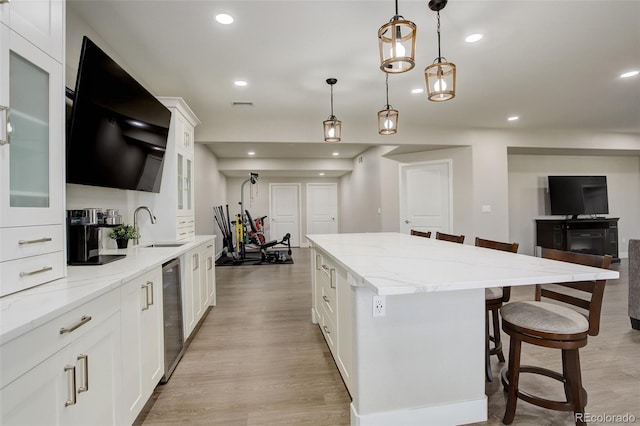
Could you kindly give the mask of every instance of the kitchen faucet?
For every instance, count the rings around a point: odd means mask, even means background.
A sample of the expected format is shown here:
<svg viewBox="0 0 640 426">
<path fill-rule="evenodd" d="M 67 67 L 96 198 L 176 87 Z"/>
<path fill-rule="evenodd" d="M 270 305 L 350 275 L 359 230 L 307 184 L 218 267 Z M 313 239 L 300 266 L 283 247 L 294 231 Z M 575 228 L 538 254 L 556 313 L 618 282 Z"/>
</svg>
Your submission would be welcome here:
<svg viewBox="0 0 640 426">
<path fill-rule="evenodd" d="M 134 212 L 134 229 L 135 227 L 137 237 L 134 240 L 134 245 L 138 245 L 139 241 L 139 232 L 137 220 L 137 215 L 140 210 L 144 210 L 148 212 L 150 217 L 151 223 L 154 224 L 156 223 L 156 218 L 155 216 L 150 209 L 146 206 L 139 206 Z"/>
</svg>

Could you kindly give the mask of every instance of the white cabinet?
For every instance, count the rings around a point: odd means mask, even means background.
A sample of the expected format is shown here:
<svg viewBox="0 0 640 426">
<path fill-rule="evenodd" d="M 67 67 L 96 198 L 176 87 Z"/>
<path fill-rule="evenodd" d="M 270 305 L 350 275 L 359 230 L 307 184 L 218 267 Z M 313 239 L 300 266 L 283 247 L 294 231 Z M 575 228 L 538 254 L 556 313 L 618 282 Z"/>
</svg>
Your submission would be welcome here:
<svg viewBox="0 0 640 426">
<path fill-rule="evenodd" d="M 123 424 L 132 424 L 153 392 L 155 387 L 163 376 L 164 370 L 163 312 L 162 305 L 162 268 L 158 268 L 124 284 L 121 288 L 122 365 L 122 374 Z"/>
<path fill-rule="evenodd" d="M 64 214 L 64 115 L 64 86 L 61 60 L 62 54 L 64 1 L 17 0 L 0 6 L 0 78 L 0 229 L 3 239 L 0 263 L 3 272 L 0 296 L 62 277 L 67 273 L 64 258 L 63 224 Z M 30 252 L 29 256 L 44 256 L 30 261 L 30 265 L 23 265 L 20 260 L 28 257 L 20 255 L 9 258 L 6 253 Z M 11 246 L 5 242 L 7 232 L 11 232 Z M 4 265 L 9 259 L 13 262 L 10 266 Z"/>
<path fill-rule="evenodd" d="M 86 425 L 90 424 L 111 425 L 120 424 L 121 358 L 119 288 L 97 298 L 3 345 L 1 362 L 2 382 L 0 393 L 0 423 L 9 425 L 20 424 L 34 425 L 39 424 Z"/>
<path fill-rule="evenodd" d="M 353 311 L 352 302 L 353 297 L 352 288 L 346 279 L 347 274 L 345 270 L 338 266 L 336 262 L 321 252 L 312 249 L 312 299 L 313 303 L 312 316 L 313 321 L 319 324 L 321 330 L 347 388 L 351 391 L 352 381 L 353 346 L 352 341 L 353 337 L 352 324 Z"/>
<path fill-rule="evenodd" d="M 12 0 L 8 3 L 0 2 L 0 21 L 28 40 L 57 61 L 61 63 L 63 59 L 64 46 L 65 0 Z"/>
<path fill-rule="evenodd" d="M 213 257 L 213 242 L 210 241 L 192 249 L 184 255 L 184 260 L 182 263 L 185 267 L 183 284 L 183 311 L 185 335 L 185 340 L 188 338 L 206 312 L 210 304 L 215 304 L 215 267 Z"/>
<path fill-rule="evenodd" d="M 194 129 L 200 122 L 192 111 L 182 98 L 172 98 L 160 97 L 159 99 L 171 112 L 171 120 L 167 145 L 164 161 L 162 181 L 159 194 L 149 201 L 157 218 L 157 223 L 144 230 L 145 238 L 150 241 L 182 241 L 192 239 L 195 235 L 194 204 Z"/>
</svg>

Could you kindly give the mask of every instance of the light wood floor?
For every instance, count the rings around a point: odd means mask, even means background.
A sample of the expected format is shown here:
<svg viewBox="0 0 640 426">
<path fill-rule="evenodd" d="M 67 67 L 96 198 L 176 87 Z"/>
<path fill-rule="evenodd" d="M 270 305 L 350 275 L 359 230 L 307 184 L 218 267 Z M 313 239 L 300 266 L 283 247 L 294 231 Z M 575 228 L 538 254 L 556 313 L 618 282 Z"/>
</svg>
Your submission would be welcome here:
<svg viewBox="0 0 640 426">
<path fill-rule="evenodd" d="M 349 396 L 317 325 L 311 324 L 310 249 L 294 249 L 294 265 L 216 267 L 218 305 L 211 310 L 168 383 L 157 387 L 152 398 L 136 423 L 147 425 L 199 424 L 204 425 L 293 425 L 328 426 L 349 425 Z M 584 385 L 589 393 L 587 411 L 593 414 L 633 414 L 640 424 L 640 331 L 631 330 L 627 313 L 627 262 L 613 266 L 621 272 L 621 279 L 608 282 L 606 287 L 600 335 L 589 339 L 589 344 L 580 352 Z M 544 410 L 519 400 L 514 425 L 573 425 L 572 414 Z M 486 384 L 486 390 L 489 400 L 489 420 L 483 425 L 500 425 L 505 403 L 504 394 L 498 380 Z M 544 365 L 556 368 L 560 363 L 560 351 L 539 349 L 526 344 L 523 348 L 523 363 Z M 555 382 L 523 380 L 522 385 L 534 392 L 545 391 L 550 397 L 561 396 L 561 389 L 552 393 L 550 387 L 557 387 Z M 533 299 L 532 287 L 517 287 L 512 293 L 512 300 Z M 493 370 L 496 377 L 504 366 L 493 357 Z M 506 340 L 505 355 L 509 351 Z"/>
</svg>

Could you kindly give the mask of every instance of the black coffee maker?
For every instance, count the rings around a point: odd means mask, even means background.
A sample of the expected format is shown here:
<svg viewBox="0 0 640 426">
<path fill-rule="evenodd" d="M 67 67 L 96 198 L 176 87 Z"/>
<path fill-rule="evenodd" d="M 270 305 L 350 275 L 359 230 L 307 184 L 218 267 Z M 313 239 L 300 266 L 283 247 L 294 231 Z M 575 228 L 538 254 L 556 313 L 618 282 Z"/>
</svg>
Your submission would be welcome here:
<svg viewBox="0 0 640 426">
<path fill-rule="evenodd" d="M 127 255 L 122 254 L 114 255 L 99 255 L 100 228 L 106 225 L 100 221 L 101 211 L 98 209 L 85 209 L 83 210 L 67 210 L 67 261 L 68 265 L 102 265 L 125 257 Z"/>
</svg>

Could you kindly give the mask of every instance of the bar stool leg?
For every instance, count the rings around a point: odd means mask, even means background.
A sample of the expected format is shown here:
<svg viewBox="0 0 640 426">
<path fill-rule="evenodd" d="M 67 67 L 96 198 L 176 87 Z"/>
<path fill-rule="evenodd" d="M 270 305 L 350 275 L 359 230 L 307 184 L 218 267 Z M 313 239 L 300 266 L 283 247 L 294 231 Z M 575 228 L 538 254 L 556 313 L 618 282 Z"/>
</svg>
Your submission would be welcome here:
<svg viewBox="0 0 640 426">
<path fill-rule="evenodd" d="M 569 387 L 571 396 L 567 400 L 574 403 L 574 410 L 575 422 L 577 426 L 583 426 L 587 423 L 584 420 L 585 405 L 584 394 L 584 390 L 582 386 L 579 356 L 578 349 L 572 349 L 570 350 L 563 350 L 563 362 L 566 357 L 566 377 Z"/>
<path fill-rule="evenodd" d="M 489 323 L 489 311 L 486 311 L 485 326 L 485 334 L 486 338 L 485 349 L 485 373 L 487 381 L 492 382 L 493 380 L 493 376 L 491 368 L 490 357 L 490 346 Z"/>
<path fill-rule="evenodd" d="M 494 344 L 496 349 L 498 358 L 500 362 L 505 362 L 505 358 L 503 354 L 502 348 L 500 328 L 499 322 L 499 318 L 498 309 L 492 310 L 493 322 Z"/>
<path fill-rule="evenodd" d="M 505 412 L 503 420 L 503 424 L 511 424 L 514 420 L 516 408 L 520 367 L 521 344 L 520 340 L 512 336 L 510 340 L 509 357 L 507 376 L 508 383 L 505 384 L 507 395 L 507 400 Z"/>
</svg>

